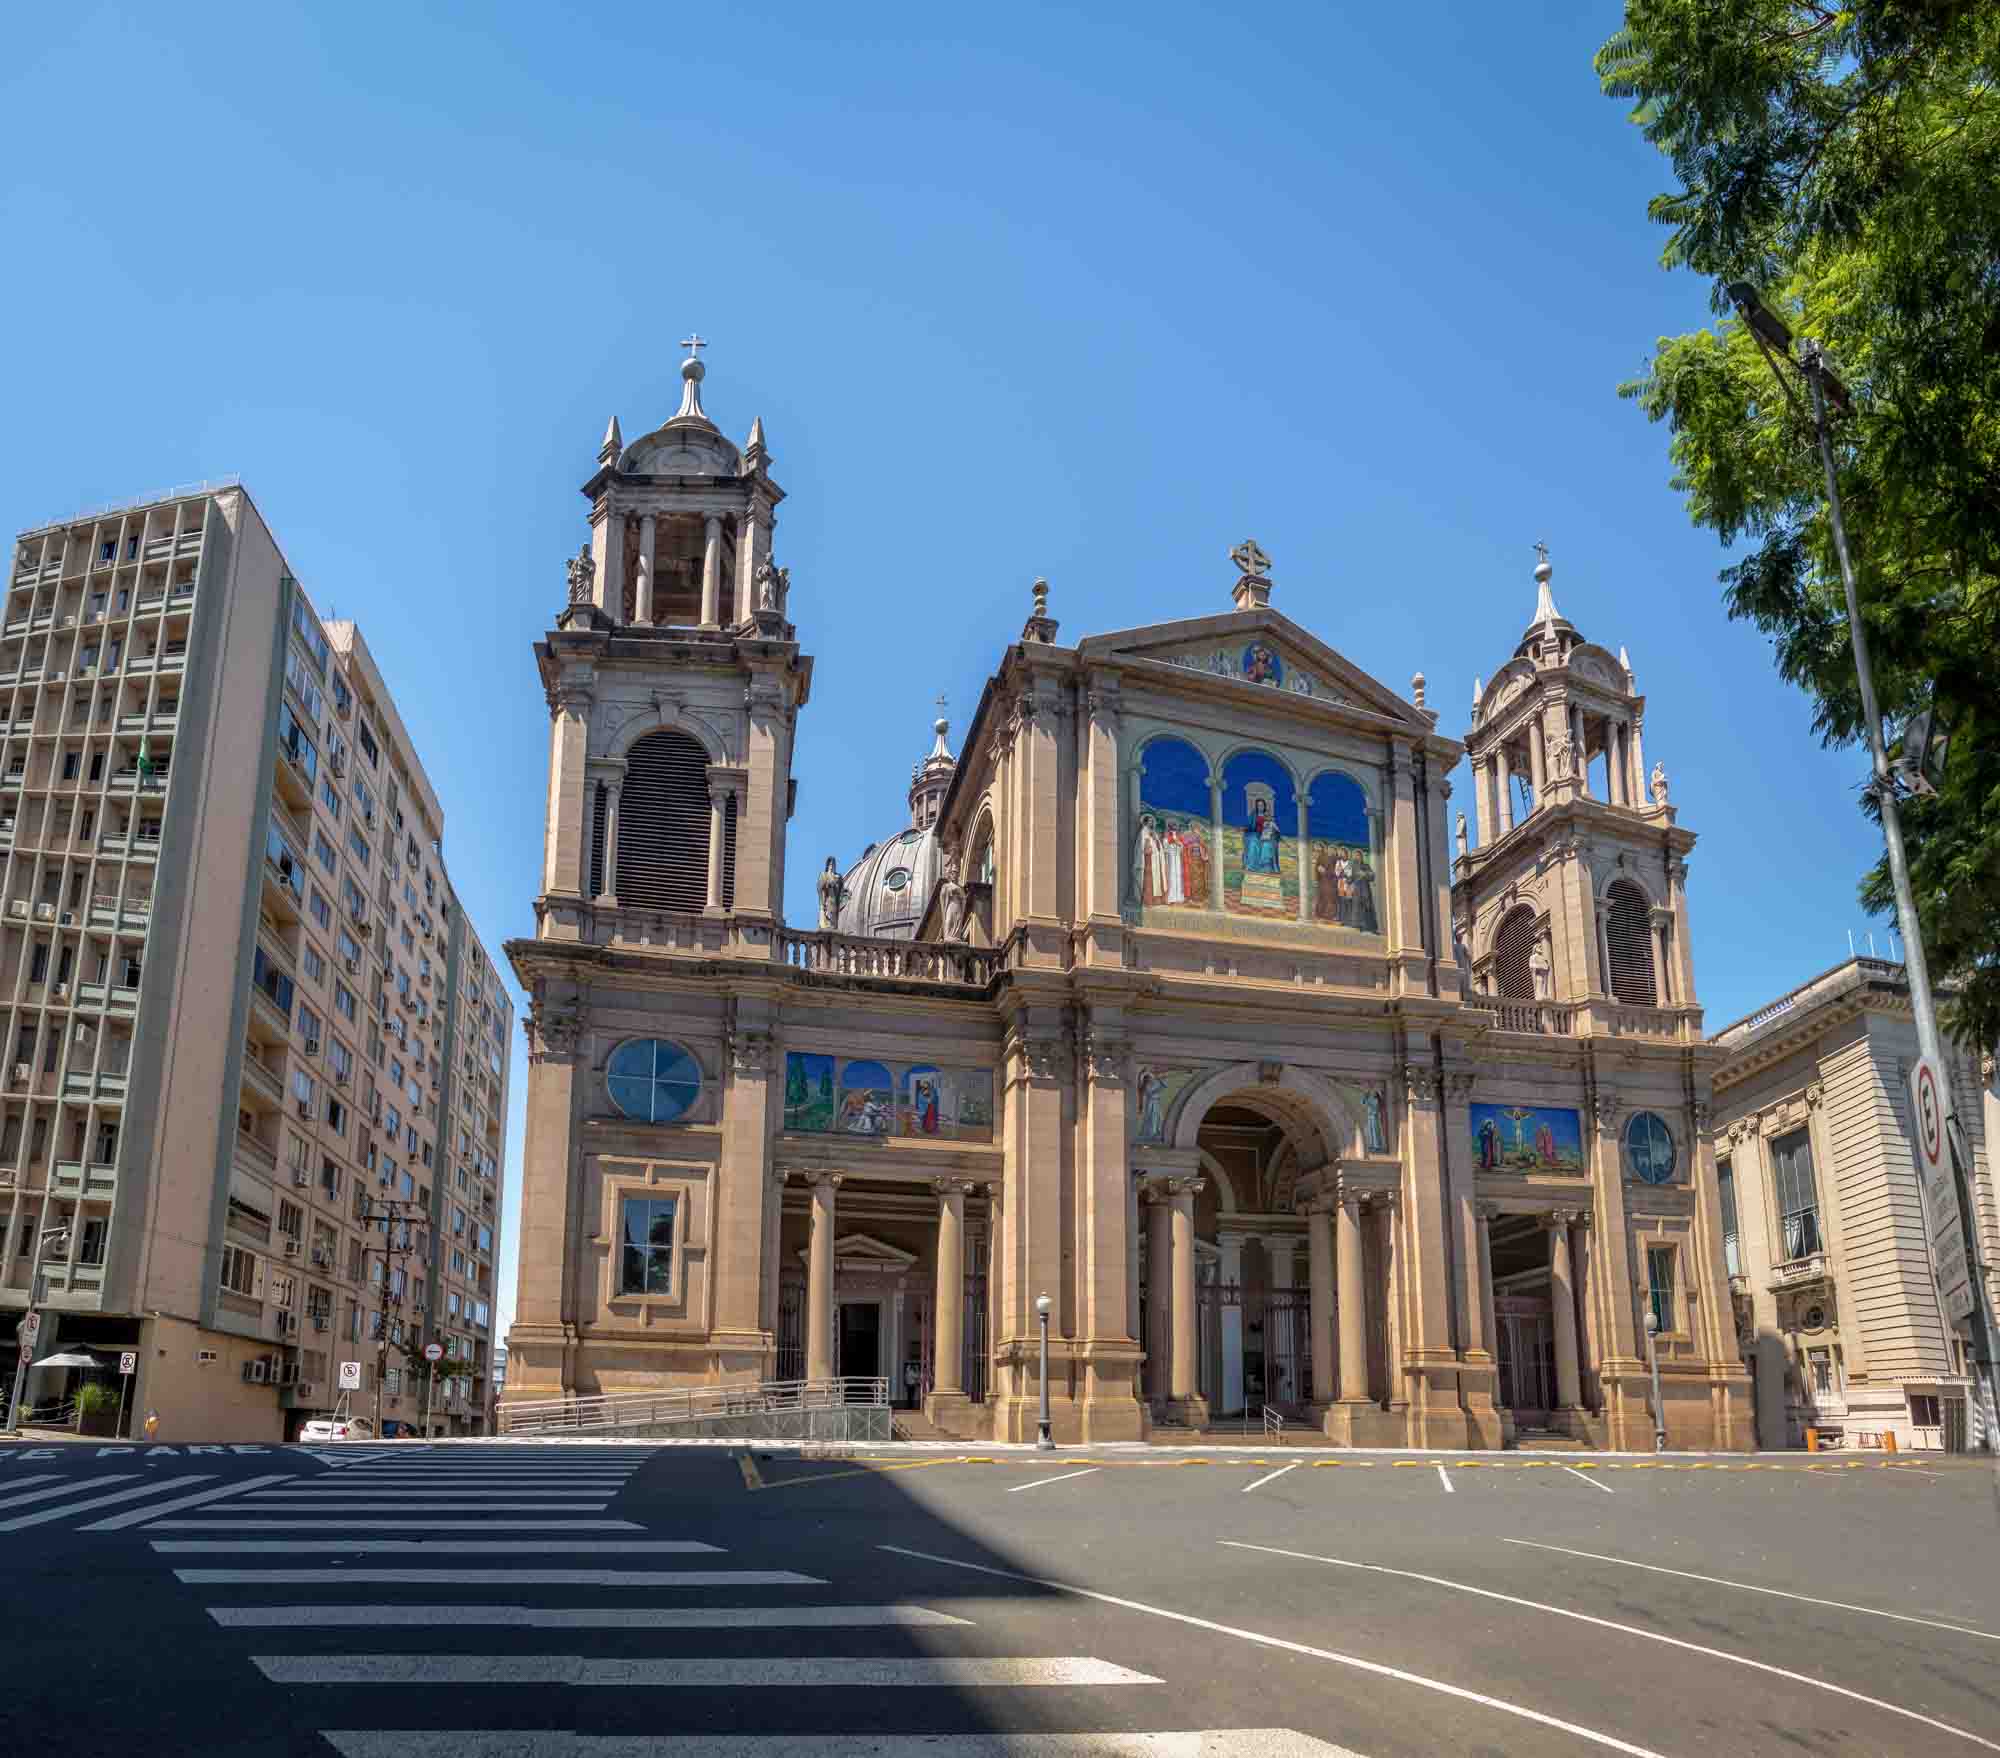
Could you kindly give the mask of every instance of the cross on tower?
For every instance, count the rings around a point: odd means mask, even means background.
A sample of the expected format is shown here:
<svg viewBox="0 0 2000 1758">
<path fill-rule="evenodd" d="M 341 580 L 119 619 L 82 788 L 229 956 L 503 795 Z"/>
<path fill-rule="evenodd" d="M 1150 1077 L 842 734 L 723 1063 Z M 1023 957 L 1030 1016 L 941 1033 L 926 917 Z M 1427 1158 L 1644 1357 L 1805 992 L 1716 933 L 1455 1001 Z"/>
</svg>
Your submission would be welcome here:
<svg viewBox="0 0 2000 1758">
<path fill-rule="evenodd" d="M 1246 576 L 1261 577 L 1271 565 L 1271 558 L 1251 539 L 1247 539 L 1230 552 L 1230 558 Z"/>
<path fill-rule="evenodd" d="M 945 712 L 948 704 L 948 698 L 946 693 L 940 692 L 935 700 L 941 715 Z"/>
<path fill-rule="evenodd" d="M 1545 540 L 1536 540 L 1533 546 L 1537 553 L 1539 564 L 1548 564 L 1548 546 Z"/>
<path fill-rule="evenodd" d="M 698 358 L 699 348 L 708 345 L 707 341 L 696 333 L 691 333 L 690 337 L 683 339 L 680 345 L 687 349 L 693 357 Z"/>
</svg>

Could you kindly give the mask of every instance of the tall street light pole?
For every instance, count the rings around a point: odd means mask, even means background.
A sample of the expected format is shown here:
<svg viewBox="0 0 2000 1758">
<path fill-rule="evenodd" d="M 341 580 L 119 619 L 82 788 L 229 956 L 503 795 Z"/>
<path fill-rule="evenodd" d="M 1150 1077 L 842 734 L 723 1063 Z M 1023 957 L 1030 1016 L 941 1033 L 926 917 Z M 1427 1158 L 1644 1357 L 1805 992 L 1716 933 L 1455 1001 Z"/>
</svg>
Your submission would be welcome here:
<svg viewBox="0 0 2000 1758">
<path fill-rule="evenodd" d="M 1824 473 L 1830 526 L 1841 576 L 1872 773 L 1870 791 L 1878 806 L 1902 938 L 1920 1054 L 1942 1071 L 1948 1069 L 1938 1028 L 1923 939 L 1909 875 L 1896 786 L 1887 755 L 1844 520 L 1827 413 L 1829 401 L 1840 414 L 1852 413 L 1848 392 L 1827 366 L 1819 343 L 1807 340 L 1794 360 L 1790 328 L 1763 304 L 1754 287 L 1738 282 L 1726 291 L 1794 409 L 1799 407 L 1780 361 L 1804 378 L 1812 398 L 1811 420 Z M 1994 1326 L 1989 1308 L 1973 1198 L 1954 1120 L 1946 1133 L 1971 1296 L 1968 1324 L 1974 1368 L 1973 1394 L 1980 1407 L 1980 1442 L 1988 1452 L 1996 1449 L 1996 1408 L 1992 1346 Z"/>
<path fill-rule="evenodd" d="M 1658 1316 L 1649 1299 L 1645 1317 L 1645 1326 L 1652 1395 L 1655 1453 L 1663 1453 L 1666 1449 L 1666 1433 L 1656 1341 L 1659 1324 Z"/>
<path fill-rule="evenodd" d="M 1035 1304 L 1039 1322 L 1039 1419 L 1037 1445 L 1038 1450 L 1053 1450 L 1048 1372 L 1048 1350 L 1049 1320 L 1053 1302 L 1046 1293 L 1038 1296 Z"/>
<path fill-rule="evenodd" d="M 39 1230 L 31 1266 L 28 1307 L 21 1322 L 25 1326 L 29 1315 L 38 1312 L 44 1297 L 42 1285 L 42 1270 L 43 1258 L 52 1234 L 64 1250 L 68 1248 L 69 1232 L 68 1227 Z M 33 1346 L 24 1336 L 7 1409 L 6 1431 L 13 1432 L 16 1428 Z"/>
</svg>

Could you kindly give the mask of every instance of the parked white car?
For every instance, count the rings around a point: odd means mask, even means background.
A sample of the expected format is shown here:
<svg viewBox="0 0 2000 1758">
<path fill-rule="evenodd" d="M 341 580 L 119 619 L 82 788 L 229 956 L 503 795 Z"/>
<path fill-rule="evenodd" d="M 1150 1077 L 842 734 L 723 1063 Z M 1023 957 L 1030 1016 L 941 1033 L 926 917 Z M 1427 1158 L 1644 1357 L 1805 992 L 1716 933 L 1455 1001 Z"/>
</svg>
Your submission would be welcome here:
<svg viewBox="0 0 2000 1758">
<path fill-rule="evenodd" d="M 308 1422 L 301 1431 L 300 1440 L 305 1443 L 372 1439 L 374 1431 L 370 1422 L 363 1417 L 316 1419 Z"/>
</svg>

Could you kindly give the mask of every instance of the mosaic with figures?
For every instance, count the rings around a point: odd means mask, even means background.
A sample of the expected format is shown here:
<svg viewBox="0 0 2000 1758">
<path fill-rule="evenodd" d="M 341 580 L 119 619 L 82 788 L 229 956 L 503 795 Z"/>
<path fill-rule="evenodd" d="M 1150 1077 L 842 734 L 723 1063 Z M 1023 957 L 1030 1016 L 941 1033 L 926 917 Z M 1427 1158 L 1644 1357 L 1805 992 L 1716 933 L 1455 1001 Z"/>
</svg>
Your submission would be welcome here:
<svg viewBox="0 0 2000 1758">
<path fill-rule="evenodd" d="M 795 1051 L 787 1053 L 784 1128 L 792 1132 L 833 1133 L 870 1139 L 898 1137 L 985 1142 L 993 1140 L 994 1088 L 992 1071 L 942 1068 L 926 1063 L 907 1064 Z"/>
</svg>

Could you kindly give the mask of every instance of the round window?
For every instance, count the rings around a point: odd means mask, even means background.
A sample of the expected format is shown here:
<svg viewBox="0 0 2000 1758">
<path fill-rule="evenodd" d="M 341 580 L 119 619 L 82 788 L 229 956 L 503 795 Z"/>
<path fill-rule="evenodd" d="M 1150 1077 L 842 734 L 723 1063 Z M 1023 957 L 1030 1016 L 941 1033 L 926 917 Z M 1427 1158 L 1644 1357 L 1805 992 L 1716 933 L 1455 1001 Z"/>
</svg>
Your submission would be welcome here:
<svg viewBox="0 0 2000 1758">
<path fill-rule="evenodd" d="M 1640 1112 L 1633 1116 L 1626 1127 L 1624 1139 L 1627 1164 L 1631 1175 L 1650 1184 L 1664 1184 L 1671 1180 L 1675 1171 L 1676 1152 L 1672 1135 L 1662 1119 L 1650 1112 Z"/>
<path fill-rule="evenodd" d="M 883 880 L 884 888 L 893 891 L 901 891 L 909 885 L 912 873 L 906 868 L 897 868 L 886 874 Z"/>
<path fill-rule="evenodd" d="M 641 1121 L 664 1123 L 676 1120 L 692 1107 L 701 1085 L 700 1067 L 689 1053 L 670 1041 L 638 1038 L 624 1043 L 613 1053 L 607 1067 L 607 1083 L 612 1100 L 622 1114 Z"/>
</svg>

